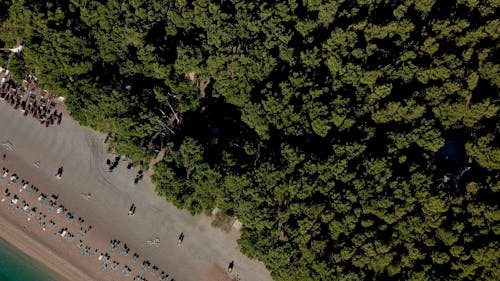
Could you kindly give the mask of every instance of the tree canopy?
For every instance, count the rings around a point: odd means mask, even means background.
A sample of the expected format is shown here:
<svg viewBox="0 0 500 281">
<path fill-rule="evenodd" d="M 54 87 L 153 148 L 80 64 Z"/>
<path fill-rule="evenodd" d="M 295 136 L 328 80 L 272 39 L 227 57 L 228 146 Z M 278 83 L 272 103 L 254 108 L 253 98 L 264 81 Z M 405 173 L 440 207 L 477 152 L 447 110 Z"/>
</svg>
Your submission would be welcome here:
<svg viewBox="0 0 500 281">
<path fill-rule="evenodd" d="M 194 214 L 211 212 L 216 206 L 245 224 L 239 244 L 244 253 L 265 263 L 275 280 L 358 280 L 363 279 L 424 280 L 500 280 L 500 231 L 498 201 L 500 166 L 499 113 L 500 63 L 498 53 L 500 26 L 498 0 L 389 1 L 385 0 L 323 0 L 307 1 L 185 0 L 123 1 L 111 0 L 31 1 L 12 1 L 0 38 L 9 46 L 21 40 L 25 48 L 20 56 L 11 56 L 10 69 L 19 75 L 35 73 L 45 88 L 66 98 L 71 115 L 82 124 L 113 134 L 112 145 L 137 161 L 148 159 L 161 148 L 168 149 L 165 158 L 155 166 L 156 193 Z M 434 156 L 449 138 L 463 143 L 471 170 L 462 179 L 458 194 L 441 183 L 444 174 L 434 166 Z"/>
</svg>

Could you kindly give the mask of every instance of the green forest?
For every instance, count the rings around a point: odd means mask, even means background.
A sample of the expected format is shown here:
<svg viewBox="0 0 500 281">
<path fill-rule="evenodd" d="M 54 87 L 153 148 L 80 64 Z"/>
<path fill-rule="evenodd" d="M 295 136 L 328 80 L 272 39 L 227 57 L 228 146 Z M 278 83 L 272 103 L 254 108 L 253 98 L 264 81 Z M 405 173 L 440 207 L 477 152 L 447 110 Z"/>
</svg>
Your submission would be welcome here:
<svg viewBox="0 0 500 281">
<path fill-rule="evenodd" d="M 81 124 L 110 134 L 110 144 L 120 153 L 145 164 L 163 148 L 166 156 L 155 167 L 156 193 L 193 214 L 210 213 L 216 207 L 244 223 L 239 245 L 243 253 L 264 263 L 276 281 L 323 280 L 500 280 L 500 212 L 498 208 L 500 185 L 500 55 L 500 1 L 496 0 L 275 0 L 130 0 L 126 1 L 110 0 L 5 0 L 0 2 L 0 47 L 24 46 L 20 54 L 3 53 L 1 61 L 19 79 L 34 73 L 44 88 L 64 98 L 71 115 Z M 466 151 L 459 164 L 471 168 L 452 185 L 445 176 L 449 171 L 436 158 L 447 158 L 445 144 L 451 142 Z"/>
</svg>

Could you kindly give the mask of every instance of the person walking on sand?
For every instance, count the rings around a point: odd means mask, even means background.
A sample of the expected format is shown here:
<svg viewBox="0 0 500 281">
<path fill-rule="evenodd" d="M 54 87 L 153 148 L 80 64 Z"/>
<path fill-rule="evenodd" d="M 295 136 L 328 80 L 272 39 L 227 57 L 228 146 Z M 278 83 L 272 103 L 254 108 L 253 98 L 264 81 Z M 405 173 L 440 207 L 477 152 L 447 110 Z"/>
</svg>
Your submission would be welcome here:
<svg viewBox="0 0 500 281">
<path fill-rule="evenodd" d="M 59 179 L 61 179 L 63 171 L 63 167 L 61 166 L 58 170 L 57 175 L 56 173 L 56 178 Z"/>
<path fill-rule="evenodd" d="M 2 159 L 3 160 L 5 161 L 6 159 L 6 154 L 3 154 Z"/>
<path fill-rule="evenodd" d="M 182 231 L 181 234 L 180 233 L 177 243 L 177 244 L 179 247 L 182 243 L 184 238 L 184 234 Z"/>
</svg>

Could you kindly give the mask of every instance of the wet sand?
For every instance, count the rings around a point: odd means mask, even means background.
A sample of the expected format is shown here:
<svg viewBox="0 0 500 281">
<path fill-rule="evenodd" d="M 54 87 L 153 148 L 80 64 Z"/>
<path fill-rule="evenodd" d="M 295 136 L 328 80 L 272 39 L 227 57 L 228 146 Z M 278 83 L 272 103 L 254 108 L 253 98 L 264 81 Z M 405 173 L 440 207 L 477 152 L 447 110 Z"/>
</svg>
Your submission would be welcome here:
<svg viewBox="0 0 500 281">
<path fill-rule="evenodd" d="M 61 126 L 46 127 L 0 100 L 0 153 L 8 155 L 6 161 L 0 161 L 0 168 L 6 166 L 11 172 L 16 172 L 20 178 L 11 192 L 18 193 L 20 179 L 26 179 L 49 197 L 40 210 L 57 222 L 55 229 L 43 231 L 36 221 L 27 221 L 25 212 L 11 213 L 7 201 L 0 204 L 0 236 L 69 280 L 130 280 L 140 272 L 142 261 L 146 259 L 159 268 L 159 272 L 164 271 L 176 280 L 211 281 L 225 281 L 237 277 L 241 280 L 251 280 L 266 281 L 272 279 L 262 263 L 248 258 L 241 254 L 236 243 L 239 233 L 233 230 L 230 234 L 211 227 L 209 217 L 202 215 L 193 217 L 154 194 L 154 188 L 148 177 L 137 185 L 132 184 L 138 169 L 127 170 L 123 161 L 113 173 L 107 172 L 106 159 L 115 157 L 107 154 L 103 135 L 80 126 L 65 113 Z M 131 250 L 128 256 L 121 255 L 118 248 L 112 251 L 110 262 L 116 260 L 121 263 L 117 272 L 100 271 L 101 262 L 94 256 L 82 255 L 77 248 L 79 239 L 100 253 L 110 251 L 109 241 L 114 238 L 127 244 Z M 76 215 L 74 221 L 70 222 L 55 213 L 47 214 L 47 204 L 52 194 L 58 194 L 58 205 L 62 204 Z M 85 219 L 85 225 L 93 225 L 93 230 L 81 238 L 76 235 L 79 229 L 76 221 L 79 216 Z M 53 234 L 66 224 L 75 237 L 69 244 L 59 236 Z M 24 200 L 30 200 L 30 207 L 37 204 L 35 196 L 31 197 L 24 192 L 18 196 Z M 123 265 L 127 265 L 133 269 L 133 274 L 125 279 L 122 274 Z M 146 241 L 157 236 L 161 242 L 158 247 L 150 246 Z M 137 207 L 136 215 L 132 217 L 127 215 L 129 207 L 133 202 Z M 64 166 L 63 179 L 57 180 L 54 176 L 60 166 Z M 154 277 L 148 269 L 144 275 L 149 280 L 158 280 L 158 272 Z M 177 246 L 177 239 L 182 231 L 186 236 L 181 246 Z M 230 261 L 234 261 L 234 269 L 230 274 L 225 270 Z M 131 256 L 136 251 L 140 256 L 138 263 L 133 263 Z M 80 193 L 92 193 L 91 200 L 84 200 Z M 7 178 L 0 185 L 0 197 L 6 187 Z M 12 151 L 5 146 L 7 142 L 12 144 Z"/>
<path fill-rule="evenodd" d="M 8 242 L 37 261 L 49 268 L 62 277 L 67 280 L 92 280 L 92 278 L 87 275 L 66 260 L 62 258 L 48 247 L 44 246 L 41 242 L 33 239 L 30 235 L 30 230 L 20 228 L 15 224 L 10 222 L 2 216 L 0 216 L 0 237 L 4 238 Z"/>
</svg>

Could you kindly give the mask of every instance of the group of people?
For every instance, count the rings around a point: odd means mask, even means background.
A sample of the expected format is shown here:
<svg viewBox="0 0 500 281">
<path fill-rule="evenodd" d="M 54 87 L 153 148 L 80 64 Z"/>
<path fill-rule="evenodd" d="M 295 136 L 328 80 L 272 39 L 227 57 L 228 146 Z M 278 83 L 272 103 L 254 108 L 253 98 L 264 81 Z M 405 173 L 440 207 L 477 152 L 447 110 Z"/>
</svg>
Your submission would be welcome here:
<svg viewBox="0 0 500 281">
<path fill-rule="evenodd" d="M 134 184 L 138 184 L 139 181 L 143 180 L 143 177 L 144 175 L 142 170 L 139 170 L 134 180 Z"/>
<path fill-rule="evenodd" d="M 27 180 L 23 179 L 19 182 L 20 177 L 15 173 L 11 173 L 8 168 L 3 168 L 0 172 L 0 183 L 5 181 L 6 185 L 2 195 L 1 202 L 8 202 L 8 209 L 12 214 L 22 212 L 27 212 L 27 221 L 31 221 L 36 218 L 36 222 L 43 231 L 54 229 L 53 236 L 63 240 L 69 244 L 73 242 L 74 238 L 78 239 L 77 250 L 80 251 L 82 256 L 94 257 L 99 253 L 97 259 L 100 263 L 100 267 L 102 271 L 107 271 L 111 273 L 120 269 L 123 277 L 128 277 L 137 280 L 147 281 L 146 274 L 147 273 L 161 281 L 175 281 L 173 278 L 169 279 L 169 275 L 164 271 L 160 271 L 157 265 L 152 266 L 148 260 L 144 260 L 140 268 L 138 263 L 139 259 L 139 254 L 135 253 L 130 258 L 131 265 L 125 265 L 121 266 L 119 259 L 113 259 L 113 250 L 120 247 L 120 251 L 122 262 L 132 249 L 124 242 L 122 246 L 120 241 L 115 239 L 110 241 L 109 250 L 101 252 L 90 244 L 84 244 L 84 238 L 92 229 L 92 225 L 87 225 L 84 218 L 78 217 L 77 222 L 77 226 L 71 224 L 76 215 L 58 202 L 59 196 L 54 194 L 50 197 L 43 193 L 34 185 Z M 35 203 L 30 203 L 29 195 L 36 199 Z M 60 224 L 59 230 L 55 231 L 56 224 Z M 132 264 L 135 264 L 138 269 L 134 270 Z M 50 201 L 47 205 L 45 203 L 49 197 Z M 48 211 L 42 211 L 45 205 Z M 0 205 L 0 212 L 3 208 Z"/>
<path fill-rule="evenodd" d="M 0 85 L 0 99 L 4 100 L 16 109 L 21 109 L 24 113 L 25 117 L 29 115 L 36 119 L 47 127 L 55 124 L 60 125 L 62 120 L 62 113 L 53 108 L 56 105 L 47 98 L 42 96 L 39 98 L 29 90 L 32 84 L 36 84 L 37 80 L 31 75 L 29 75 L 22 85 L 17 85 L 10 77 L 2 78 L 2 82 Z"/>
<path fill-rule="evenodd" d="M 112 161 L 109 159 L 107 159 L 106 163 L 108 166 L 108 171 L 109 173 L 113 172 L 113 171 L 118 165 L 121 158 L 120 156 L 116 156 L 114 161 Z"/>
<path fill-rule="evenodd" d="M 114 160 L 108 159 L 106 160 L 106 164 L 108 167 L 108 172 L 111 173 L 114 171 L 114 170 L 118 165 L 121 159 L 121 156 L 116 156 Z M 144 172 L 141 170 L 139 170 L 136 175 L 134 180 L 134 184 L 138 184 L 140 180 L 141 181 L 142 181 L 144 177 Z M 129 162 L 127 165 L 127 169 L 131 169 L 133 165 L 133 162 L 129 161 Z"/>
</svg>

